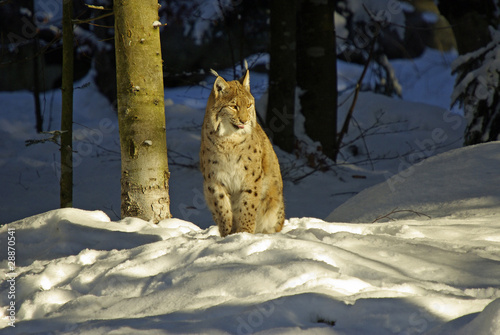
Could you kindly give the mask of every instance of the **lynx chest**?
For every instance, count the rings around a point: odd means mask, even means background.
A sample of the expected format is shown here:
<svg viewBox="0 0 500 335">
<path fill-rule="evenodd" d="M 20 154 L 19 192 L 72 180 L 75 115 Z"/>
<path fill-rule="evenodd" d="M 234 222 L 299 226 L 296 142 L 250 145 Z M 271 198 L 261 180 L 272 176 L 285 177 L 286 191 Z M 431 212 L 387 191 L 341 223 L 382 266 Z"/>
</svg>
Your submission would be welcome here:
<svg viewBox="0 0 500 335">
<path fill-rule="evenodd" d="M 245 189 L 249 188 L 249 182 L 254 180 L 256 175 L 260 175 L 262 167 L 261 168 L 262 161 L 260 156 L 262 151 L 259 145 L 250 141 L 244 141 L 243 143 L 234 146 L 223 151 L 216 151 L 211 154 L 206 163 L 213 182 L 223 185 L 229 193 L 237 193 Z"/>
</svg>

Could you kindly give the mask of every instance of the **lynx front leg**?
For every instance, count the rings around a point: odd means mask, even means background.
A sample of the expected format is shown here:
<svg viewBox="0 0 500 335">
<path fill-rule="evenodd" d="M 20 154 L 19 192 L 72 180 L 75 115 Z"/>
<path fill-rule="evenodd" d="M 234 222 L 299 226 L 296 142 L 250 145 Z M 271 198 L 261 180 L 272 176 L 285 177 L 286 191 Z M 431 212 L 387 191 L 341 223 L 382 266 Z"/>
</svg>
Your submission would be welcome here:
<svg viewBox="0 0 500 335">
<path fill-rule="evenodd" d="M 218 225 L 221 237 L 224 237 L 231 233 L 232 228 L 233 224 L 233 214 L 231 208 L 231 203 L 228 195 L 224 188 L 215 184 L 210 185 L 205 185 L 204 190 L 205 198 L 208 206 L 211 211 L 214 221 Z"/>
<path fill-rule="evenodd" d="M 232 233 L 242 232 L 255 233 L 256 225 L 256 215 L 258 207 L 259 201 L 259 193 L 255 190 L 248 189 L 241 192 L 240 196 L 233 204 L 233 224 Z"/>
</svg>

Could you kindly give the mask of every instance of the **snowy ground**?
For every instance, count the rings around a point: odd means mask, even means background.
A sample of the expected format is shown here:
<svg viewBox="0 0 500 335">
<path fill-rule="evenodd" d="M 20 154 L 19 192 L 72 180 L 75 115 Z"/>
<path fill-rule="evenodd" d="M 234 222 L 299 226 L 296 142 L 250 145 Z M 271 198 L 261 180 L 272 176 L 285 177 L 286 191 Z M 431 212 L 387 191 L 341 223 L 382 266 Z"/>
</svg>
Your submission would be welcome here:
<svg viewBox="0 0 500 335">
<path fill-rule="evenodd" d="M 132 334 L 249 334 L 253 333 L 270 334 L 418 334 L 442 327 L 436 334 L 459 334 L 458 329 L 465 329 L 463 334 L 497 334 L 500 329 L 500 215 L 479 216 L 472 219 L 441 218 L 424 221 L 403 221 L 369 224 L 330 223 L 314 218 L 295 218 L 288 220 L 282 233 L 262 236 L 241 233 L 221 239 L 215 227 L 202 230 L 191 223 L 174 219 L 163 221 L 157 226 L 134 218 L 112 223 L 104 213 L 63 208 L 13 223 L 17 240 L 17 276 L 15 284 L 18 322 L 15 329 L 17 333 Z M 7 305 L 7 285 L 2 287 L 2 305 Z M 5 328 L 0 334 L 12 334 L 12 328 Z M 5 242 L 7 233 L 3 228 L 0 236 Z"/>
<path fill-rule="evenodd" d="M 3 280 L 11 277 L 6 247 L 0 257 L 1 278 L 0 291 L 0 334 L 408 334 L 500 334 L 500 191 L 494 187 L 499 184 L 500 142 L 460 149 L 465 119 L 448 111 L 453 79 L 449 74 L 450 57 L 429 51 L 418 61 L 394 63 L 404 90 L 402 101 L 367 93 L 361 94 L 355 114 L 356 121 L 348 135 L 351 147 L 343 150 L 340 165 L 325 172 L 314 171 L 304 159 L 278 152 L 284 175 L 288 219 L 282 233 L 271 235 L 236 234 L 221 240 L 203 201 L 200 174 L 197 169 L 200 127 L 208 89 L 201 87 L 166 90 L 166 114 L 171 178 L 172 218 L 155 225 L 136 219 L 119 220 L 119 161 L 117 120 L 108 102 L 97 93 L 93 85 L 75 91 L 75 166 L 75 209 L 52 210 L 58 208 L 57 146 L 51 142 L 25 147 L 24 140 L 43 137 L 33 133 L 32 96 L 27 92 L 1 93 L 2 113 L 0 117 L 0 224 L 0 240 L 4 247 L 15 236 L 16 281 Z M 59 92 L 45 93 L 46 120 L 52 120 L 51 129 L 58 129 Z M 339 63 L 341 89 L 356 81 L 361 68 Z M 252 72 L 253 93 L 259 97 L 265 90 L 266 77 Z M 8 326 L 9 306 L 14 301 L 16 310 L 15 328 Z M 349 91 L 342 96 L 341 116 L 349 107 Z M 402 211 L 370 223 L 396 209 Z"/>
</svg>

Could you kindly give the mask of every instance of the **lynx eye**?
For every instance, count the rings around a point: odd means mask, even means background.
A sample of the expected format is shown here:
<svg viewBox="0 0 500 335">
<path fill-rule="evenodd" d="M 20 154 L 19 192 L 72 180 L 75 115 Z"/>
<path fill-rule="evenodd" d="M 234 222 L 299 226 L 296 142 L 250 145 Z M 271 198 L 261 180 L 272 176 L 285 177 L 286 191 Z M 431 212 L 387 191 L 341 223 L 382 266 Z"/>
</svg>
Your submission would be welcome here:
<svg viewBox="0 0 500 335">
<path fill-rule="evenodd" d="M 253 103 L 249 103 L 251 104 L 247 104 L 247 109 L 250 109 L 253 105 Z"/>
</svg>

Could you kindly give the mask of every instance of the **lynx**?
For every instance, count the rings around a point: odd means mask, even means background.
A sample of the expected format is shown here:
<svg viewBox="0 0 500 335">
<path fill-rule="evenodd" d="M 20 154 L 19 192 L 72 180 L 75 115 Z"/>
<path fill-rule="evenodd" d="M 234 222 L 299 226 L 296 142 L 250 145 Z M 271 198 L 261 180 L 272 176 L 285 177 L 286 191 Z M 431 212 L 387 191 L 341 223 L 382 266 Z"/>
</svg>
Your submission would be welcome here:
<svg viewBox="0 0 500 335">
<path fill-rule="evenodd" d="M 285 219 L 283 193 L 283 186 L 278 159 L 268 138 L 256 119 L 254 98 L 250 92 L 249 79 L 249 70 L 241 79 L 227 82 L 214 72 L 217 76 L 208 100 L 202 128 L 200 155 L 200 166 L 204 181 L 204 196 L 222 237 L 238 232 L 261 233 L 272 233 L 281 231 Z"/>
</svg>

